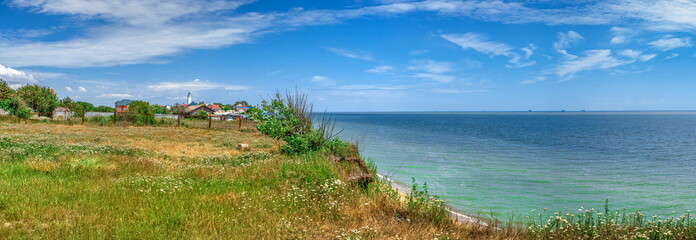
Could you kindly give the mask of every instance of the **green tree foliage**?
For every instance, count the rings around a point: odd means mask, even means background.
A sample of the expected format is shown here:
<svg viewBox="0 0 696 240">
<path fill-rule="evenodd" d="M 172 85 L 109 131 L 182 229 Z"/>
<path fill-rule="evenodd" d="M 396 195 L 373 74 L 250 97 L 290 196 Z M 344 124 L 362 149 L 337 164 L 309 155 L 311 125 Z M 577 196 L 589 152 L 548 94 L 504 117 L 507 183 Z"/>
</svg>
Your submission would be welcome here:
<svg viewBox="0 0 696 240">
<path fill-rule="evenodd" d="M 27 106 L 27 104 L 20 98 L 16 96 L 8 99 L 2 100 L 3 103 L 11 115 L 22 119 L 29 118 L 31 113 Z"/>
<path fill-rule="evenodd" d="M 17 94 L 26 104 L 30 108 L 44 116 L 51 116 L 53 109 L 57 106 L 58 102 L 57 96 L 48 88 L 46 87 L 35 85 L 27 85 L 17 89 Z"/>
<path fill-rule="evenodd" d="M 100 112 L 114 112 L 115 110 L 114 108 L 107 106 L 98 106 L 93 109 L 93 111 Z"/>
<path fill-rule="evenodd" d="M 234 104 L 234 106 L 242 105 L 247 106 L 248 104 L 248 102 L 246 101 L 236 101 Z"/>
<path fill-rule="evenodd" d="M 151 125 L 156 123 L 154 116 L 155 113 L 153 108 L 148 102 L 142 101 L 135 101 L 129 104 L 129 109 L 130 115 L 128 118 L 136 124 L 139 125 L 145 125 L 146 123 Z"/>
<path fill-rule="evenodd" d="M 205 111 L 201 111 L 203 110 L 200 111 L 196 114 L 195 115 L 196 118 L 204 119 L 207 120 L 209 116 L 209 113 Z"/>
<path fill-rule="evenodd" d="M 12 97 L 15 93 L 15 91 L 11 88 L 9 86 L 3 79 L 0 79 L 0 100 L 8 99 Z"/>
<path fill-rule="evenodd" d="M 171 114 L 172 112 L 172 110 L 167 108 L 166 106 L 161 106 L 156 104 L 151 106 L 153 107 L 155 113 L 158 114 Z"/>
<path fill-rule="evenodd" d="M 280 148 L 284 153 L 291 154 L 300 154 L 312 151 L 316 151 L 342 142 L 331 135 L 333 131 L 332 126 L 326 122 L 320 123 L 318 128 L 314 129 L 312 107 L 306 103 L 306 95 L 301 95 L 297 93 L 295 95 L 287 94 L 283 96 L 277 92 L 274 98 L 269 101 L 266 100 L 262 101 L 261 107 L 253 109 L 249 113 L 257 123 L 257 129 L 266 134 L 274 138 L 283 140 L 287 143 Z"/>
<path fill-rule="evenodd" d="M 77 101 L 76 104 L 80 105 L 83 112 L 84 111 L 95 111 L 95 107 L 92 103 L 80 101 Z"/>
<path fill-rule="evenodd" d="M 66 97 L 62 99 L 61 99 L 57 105 L 58 107 L 62 107 L 67 108 L 74 112 L 75 116 L 78 117 L 82 117 L 83 113 L 86 111 L 93 111 L 94 107 L 91 103 L 78 101 L 76 102 L 71 99 L 72 98 Z"/>
</svg>

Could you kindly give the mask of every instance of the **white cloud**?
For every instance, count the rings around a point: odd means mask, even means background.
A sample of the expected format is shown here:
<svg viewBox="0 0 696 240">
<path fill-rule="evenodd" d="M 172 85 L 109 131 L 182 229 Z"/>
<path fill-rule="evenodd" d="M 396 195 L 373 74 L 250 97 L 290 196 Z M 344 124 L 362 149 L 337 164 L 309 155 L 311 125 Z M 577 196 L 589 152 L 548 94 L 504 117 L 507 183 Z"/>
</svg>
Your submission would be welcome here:
<svg viewBox="0 0 696 240">
<path fill-rule="evenodd" d="M 642 62 L 648 61 L 652 59 L 658 55 L 654 54 L 643 54 L 641 53 L 643 52 L 630 49 L 619 51 L 618 54 L 619 55 L 629 58 L 633 60 L 638 60 Z"/>
<path fill-rule="evenodd" d="M 320 82 L 324 81 L 328 79 L 327 77 L 323 76 L 315 75 L 317 76 L 313 76 L 312 79 L 312 81 L 316 82 Z"/>
<path fill-rule="evenodd" d="M 32 84 L 37 83 L 37 81 L 32 74 L 28 74 L 25 72 L 14 69 L 10 67 L 6 67 L 0 64 L 0 78 L 4 80 L 9 83 L 20 84 Z"/>
<path fill-rule="evenodd" d="M 553 47 L 558 50 L 563 49 L 565 49 L 578 43 L 584 39 L 580 34 L 574 31 L 569 31 L 565 33 L 561 32 L 558 32 L 557 35 L 558 41 L 553 43 Z"/>
<path fill-rule="evenodd" d="M 665 56 L 665 60 L 667 60 L 678 57 L 680 54 L 676 53 L 672 53 L 672 54 L 666 57 Z"/>
<path fill-rule="evenodd" d="M 326 48 L 330 51 L 338 55 L 350 58 L 356 59 L 369 61 L 373 60 L 372 56 L 368 53 L 361 51 L 352 51 L 344 49 L 334 48 Z"/>
<path fill-rule="evenodd" d="M 472 49 L 483 53 L 488 55 L 495 56 L 508 56 L 512 50 L 512 47 L 504 43 L 495 42 L 487 40 L 485 36 L 477 33 L 467 33 L 465 34 L 445 34 L 441 35 L 441 37 L 451 42 L 456 44 L 465 49 Z"/>
<path fill-rule="evenodd" d="M 642 52 L 630 49 L 625 49 L 627 50 L 623 50 L 619 52 L 618 51 L 618 56 L 619 55 L 634 59 L 638 58 L 641 54 Z"/>
<path fill-rule="evenodd" d="M 97 98 L 112 99 L 119 99 L 130 98 L 134 98 L 134 96 L 133 95 L 120 93 L 121 94 L 103 94 L 96 96 Z"/>
<path fill-rule="evenodd" d="M 692 42 L 690 37 L 685 37 L 681 38 L 675 37 L 667 37 L 653 41 L 648 44 L 654 48 L 663 51 L 667 51 L 683 47 L 690 47 L 692 46 Z"/>
<path fill-rule="evenodd" d="M 425 78 L 438 82 L 445 83 L 450 82 L 455 79 L 454 78 L 454 77 L 447 75 L 438 74 L 426 73 L 417 73 L 413 75 L 412 76 L 412 77 L 421 78 Z"/>
<path fill-rule="evenodd" d="M 78 86 L 78 91 L 81 92 L 87 92 L 87 89 L 84 87 L 80 86 L 79 88 Z"/>
<path fill-rule="evenodd" d="M 645 62 L 650 60 L 656 57 L 658 55 L 656 54 L 644 54 L 646 55 L 641 55 L 639 58 L 640 61 Z"/>
<path fill-rule="evenodd" d="M 635 34 L 633 30 L 628 28 L 614 26 L 614 27 L 611 28 L 611 32 L 615 35 L 611 38 L 610 42 L 613 44 L 619 44 L 624 43 L 630 41 L 630 37 L 631 37 Z"/>
<path fill-rule="evenodd" d="M 386 65 L 380 65 L 382 66 L 377 66 L 371 69 L 366 70 L 367 72 L 376 73 L 384 73 L 389 72 L 393 70 L 394 70 L 394 68 L 390 66 Z"/>
<path fill-rule="evenodd" d="M 414 65 L 409 66 L 408 69 L 414 71 L 424 71 L 430 73 L 439 74 L 443 73 L 452 72 L 453 71 L 453 67 L 452 63 L 429 60 L 420 60 L 416 61 L 413 61 L 412 64 Z"/>
<path fill-rule="evenodd" d="M 73 89 L 70 87 L 65 87 L 65 90 L 69 92 L 73 92 Z"/>
<path fill-rule="evenodd" d="M 683 0 L 678 1 L 658 0 L 654 1 L 640 0 L 590 1 L 565 7 L 538 9 L 528 6 L 525 2 L 513 1 L 435 0 L 385 2 L 380 5 L 351 9 L 327 10 L 309 10 L 298 8 L 285 12 L 257 12 L 241 13 L 235 12 L 238 7 L 252 1 L 194 0 L 152 1 L 130 0 L 14 0 L 9 4 L 41 14 L 58 14 L 72 16 L 80 33 L 65 39 L 47 42 L 33 40 L 15 41 L 0 38 L 1 62 L 17 67 L 34 66 L 69 67 L 108 66 L 128 64 L 162 62 L 160 57 L 173 55 L 192 49 L 213 49 L 248 42 L 267 33 L 297 29 L 302 26 L 336 24 L 351 19 L 373 16 L 388 16 L 416 12 L 429 12 L 451 17 L 462 17 L 488 21 L 516 24 L 529 23 L 538 23 L 550 25 L 604 25 L 637 22 L 636 26 L 657 31 L 696 31 L 696 3 Z M 503 55 L 515 59 L 509 54 L 511 47 L 506 44 L 484 41 L 477 45 L 465 45 L 461 47 L 476 49 L 490 55 Z M 481 38 L 474 35 L 446 35 L 452 37 Z M 615 43 L 627 41 L 623 35 L 616 35 Z M 354 56 L 360 59 L 373 59 L 359 52 Z M 529 63 L 518 62 L 510 67 L 529 65 Z M 81 20 L 88 21 L 93 24 L 79 24 Z"/>
<path fill-rule="evenodd" d="M 223 10 L 232 10 L 251 1 L 198 0 L 180 1 L 182 0 L 166 1 L 117 0 L 12 0 L 16 6 L 29 8 L 42 13 L 61 14 L 75 15 L 87 18 L 95 18 L 104 19 L 115 22 L 123 22 L 133 25 L 157 25 L 169 22 L 175 19 L 196 14 L 207 13 Z"/>
<path fill-rule="evenodd" d="M 534 84 L 538 82 L 545 81 L 547 78 L 543 76 L 537 76 L 532 79 L 528 79 L 521 82 L 521 84 Z"/>
<path fill-rule="evenodd" d="M 597 50 L 593 50 L 585 51 L 584 56 L 576 59 L 563 61 L 560 65 L 555 68 L 553 72 L 560 77 L 571 77 L 578 72 L 599 69 L 604 69 L 604 70 L 632 63 L 634 60 L 622 60 L 612 57 L 612 51 L 607 49 L 599 49 Z"/>
<path fill-rule="evenodd" d="M 525 53 L 524 58 L 527 59 L 531 57 L 534 53 L 534 50 L 538 49 L 537 48 L 535 45 L 531 44 L 528 45 L 530 46 L 526 47 L 520 49 Z"/>
<path fill-rule="evenodd" d="M 160 82 L 153 84 L 147 86 L 148 89 L 159 91 L 170 91 L 174 90 L 195 91 L 202 91 L 216 89 L 221 89 L 235 91 L 249 89 L 245 86 L 235 85 L 231 85 L 219 83 L 208 81 L 202 81 L 198 79 L 194 80 L 185 82 Z"/>
<path fill-rule="evenodd" d="M 520 68 L 533 65 L 537 62 L 533 61 L 523 62 L 523 58 L 520 54 L 513 52 L 513 48 L 507 44 L 493 41 L 488 41 L 485 36 L 477 33 L 468 33 L 464 34 L 443 34 L 441 37 L 465 49 L 472 49 L 490 56 L 504 56 L 509 58 L 508 62 L 511 63 L 506 67 L 515 68 Z M 525 56 L 533 54 L 533 49 L 528 47 L 528 48 L 519 49 L 524 52 Z M 528 57 L 524 57 L 526 60 Z"/>
</svg>

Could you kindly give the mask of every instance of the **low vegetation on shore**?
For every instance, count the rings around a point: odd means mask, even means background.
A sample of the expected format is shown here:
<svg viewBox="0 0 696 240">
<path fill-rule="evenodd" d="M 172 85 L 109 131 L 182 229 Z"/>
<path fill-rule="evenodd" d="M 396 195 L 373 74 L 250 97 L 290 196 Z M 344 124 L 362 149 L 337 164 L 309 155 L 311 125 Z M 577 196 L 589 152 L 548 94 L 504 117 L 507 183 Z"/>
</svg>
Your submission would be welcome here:
<svg viewBox="0 0 696 240">
<path fill-rule="evenodd" d="M 458 222 L 451 217 L 444 202 L 429 195 L 426 189 L 414 183 L 409 194 L 398 193 L 387 183 L 377 179 L 375 166 L 360 157 L 356 147 L 335 137 L 330 122 L 314 123 L 310 107 L 298 111 L 298 106 L 307 106 L 303 96 L 278 96 L 264 103 L 256 114 L 257 125 L 246 123 L 243 128 L 202 129 L 182 127 L 102 125 L 97 122 L 70 125 L 45 122 L 19 123 L 14 120 L 0 121 L 0 238 L 17 239 L 32 238 L 55 239 L 77 238 L 104 239 L 456 239 L 696 239 L 696 225 L 689 215 L 671 219 L 647 218 L 641 214 L 610 211 L 608 205 L 603 212 L 581 209 L 576 213 L 566 214 L 532 213 L 520 222 L 510 221 L 502 225 L 493 219 L 486 225 Z"/>
</svg>

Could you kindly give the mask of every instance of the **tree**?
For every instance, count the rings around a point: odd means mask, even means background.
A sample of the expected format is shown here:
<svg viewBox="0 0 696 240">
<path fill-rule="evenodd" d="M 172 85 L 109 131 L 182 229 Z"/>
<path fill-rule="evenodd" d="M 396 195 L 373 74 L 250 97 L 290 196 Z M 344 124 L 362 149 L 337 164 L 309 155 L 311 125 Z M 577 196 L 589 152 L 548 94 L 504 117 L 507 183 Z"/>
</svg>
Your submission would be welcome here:
<svg viewBox="0 0 696 240">
<path fill-rule="evenodd" d="M 238 105 L 247 106 L 248 104 L 248 102 L 246 101 L 238 101 L 236 102 L 235 102 L 234 106 L 240 106 Z"/>
<path fill-rule="evenodd" d="M 57 97 L 49 88 L 41 86 L 35 85 L 26 85 L 16 90 L 17 94 L 26 104 L 29 107 L 41 115 L 47 116 L 51 116 L 53 110 L 58 103 Z"/>
<path fill-rule="evenodd" d="M 82 111 L 94 111 L 95 109 L 95 107 L 92 103 L 80 101 L 77 101 L 76 104 L 81 106 Z"/>
<path fill-rule="evenodd" d="M 201 119 L 207 120 L 209 116 L 209 113 L 205 111 L 202 110 L 200 111 L 196 114 L 194 115 L 198 118 L 202 118 Z"/>
<path fill-rule="evenodd" d="M 10 113 L 12 115 L 21 119 L 27 118 L 30 117 L 30 111 L 27 107 L 26 103 L 21 99 L 20 98 L 15 96 L 5 100 L 3 104 L 6 105 L 7 109 Z"/>
<path fill-rule="evenodd" d="M 156 104 L 151 106 L 153 107 L 155 113 L 158 114 L 171 114 L 172 112 L 173 111 L 165 106 L 163 106 L 157 105 Z"/>
<path fill-rule="evenodd" d="M 93 111 L 100 112 L 114 112 L 114 108 L 107 106 L 98 106 L 93 109 Z"/>
<path fill-rule="evenodd" d="M 91 103 L 78 101 L 78 102 L 73 101 L 70 97 L 66 97 L 62 99 L 61 99 L 58 104 L 57 106 L 67 108 L 74 112 L 76 117 L 82 117 L 83 113 L 86 111 L 90 111 L 95 108 L 94 107 Z"/>
<path fill-rule="evenodd" d="M 142 101 L 134 101 L 129 104 L 129 112 L 136 116 L 130 118 L 128 119 L 133 119 L 134 123 L 139 125 L 148 124 L 152 124 L 156 123 L 154 116 L 154 110 L 152 106 L 148 102 Z"/>
<path fill-rule="evenodd" d="M 7 99 L 11 98 L 15 93 L 15 91 L 11 88 L 9 86 L 3 79 L 0 79 L 0 100 Z"/>
</svg>

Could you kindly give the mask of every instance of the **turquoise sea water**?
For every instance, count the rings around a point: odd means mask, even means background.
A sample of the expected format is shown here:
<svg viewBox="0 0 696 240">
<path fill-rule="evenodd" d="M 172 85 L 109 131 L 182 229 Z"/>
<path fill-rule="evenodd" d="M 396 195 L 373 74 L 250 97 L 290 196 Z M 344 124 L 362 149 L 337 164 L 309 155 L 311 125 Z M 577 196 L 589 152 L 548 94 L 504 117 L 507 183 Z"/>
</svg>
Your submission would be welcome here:
<svg viewBox="0 0 696 240">
<path fill-rule="evenodd" d="M 524 214 L 533 209 L 547 208 L 551 211 L 576 211 L 579 207 L 603 209 L 604 199 L 610 199 L 610 209 L 623 208 L 652 215 L 669 216 L 677 215 L 696 209 L 696 112 L 626 112 L 540 113 L 514 112 L 468 113 L 332 113 L 338 129 L 342 129 L 341 138 L 358 142 L 363 155 L 376 163 L 379 172 L 403 183 L 409 184 L 414 176 L 419 183 L 427 182 L 431 192 L 443 197 L 450 205 L 472 214 L 494 212 L 499 215 Z"/>
</svg>

